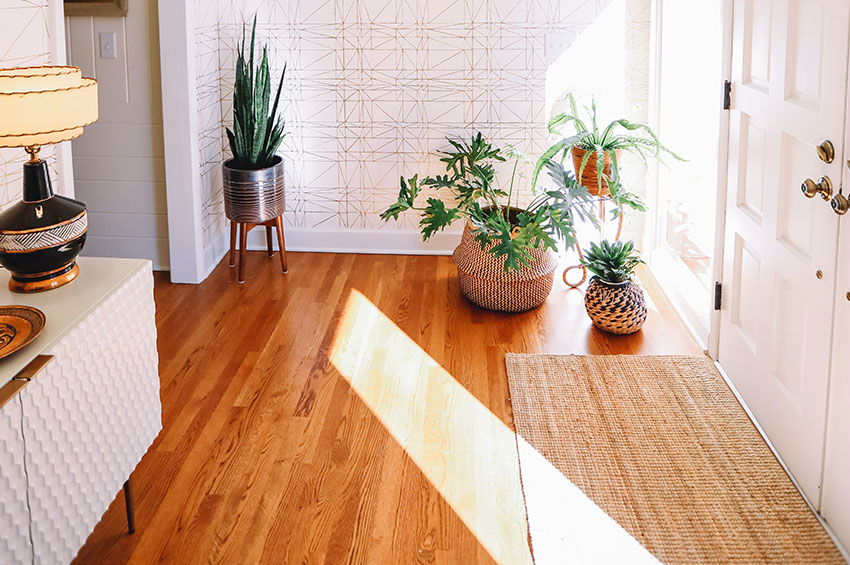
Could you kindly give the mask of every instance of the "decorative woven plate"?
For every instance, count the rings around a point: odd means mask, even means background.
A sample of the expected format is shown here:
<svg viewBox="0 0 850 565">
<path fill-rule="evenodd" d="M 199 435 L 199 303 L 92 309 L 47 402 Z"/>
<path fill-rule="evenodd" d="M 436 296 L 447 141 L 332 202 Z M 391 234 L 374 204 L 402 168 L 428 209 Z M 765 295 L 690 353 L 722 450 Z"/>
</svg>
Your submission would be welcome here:
<svg viewBox="0 0 850 565">
<path fill-rule="evenodd" d="M 5 357 L 27 345 L 36 338 L 45 326 L 46 318 L 43 312 L 35 308 L 27 306 L 0 306 L 0 358 Z"/>
</svg>

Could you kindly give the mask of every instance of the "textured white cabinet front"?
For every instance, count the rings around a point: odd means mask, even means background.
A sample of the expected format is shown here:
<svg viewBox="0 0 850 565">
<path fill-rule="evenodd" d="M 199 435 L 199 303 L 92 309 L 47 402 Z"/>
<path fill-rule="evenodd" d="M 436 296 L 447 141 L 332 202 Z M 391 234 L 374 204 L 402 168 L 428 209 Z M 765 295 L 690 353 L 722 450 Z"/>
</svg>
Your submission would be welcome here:
<svg viewBox="0 0 850 565">
<path fill-rule="evenodd" d="M 51 564 L 71 561 L 161 429 L 161 413 L 152 272 L 147 262 L 83 319 L 49 351 L 56 359 L 21 392 L 32 525 L 32 536 L 36 563 Z"/>
<path fill-rule="evenodd" d="M 0 563 L 30 563 L 32 559 L 32 549 L 29 532 L 30 518 L 26 497 L 27 493 L 27 486 L 24 465 L 24 444 L 21 423 L 22 416 L 20 399 L 15 397 L 0 410 Z"/>
</svg>

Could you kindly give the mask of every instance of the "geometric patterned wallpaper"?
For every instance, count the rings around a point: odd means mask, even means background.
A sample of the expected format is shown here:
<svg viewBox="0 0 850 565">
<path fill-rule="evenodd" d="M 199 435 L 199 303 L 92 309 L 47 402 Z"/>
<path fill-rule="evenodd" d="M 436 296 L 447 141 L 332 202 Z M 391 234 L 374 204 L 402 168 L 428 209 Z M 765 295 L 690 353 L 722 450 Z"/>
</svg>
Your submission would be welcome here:
<svg viewBox="0 0 850 565">
<path fill-rule="evenodd" d="M 2 68 L 51 64 L 56 64 L 56 54 L 51 52 L 51 38 L 53 34 L 53 0 L 0 0 L 0 16 L 5 30 L 14 30 L 14 32 L 0 34 L 0 64 Z M 21 199 L 22 165 L 28 159 L 25 150 L 17 148 L 0 149 L 0 209 Z M 55 146 L 51 145 L 43 148 L 39 156 L 48 162 L 55 193 L 63 193 L 56 164 Z"/>
<path fill-rule="evenodd" d="M 606 0 L 196 0 L 197 19 L 195 28 L 198 96 L 201 128 L 201 173 L 204 189 L 204 241 L 208 246 L 225 233 L 219 166 L 227 152 L 224 126 L 230 123 L 230 101 L 235 52 L 244 24 L 258 13 L 258 37 L 269 46 L 273 76 L 277 77 L 286 62 L 287 72 L 281 102 L 289 133 L 280 149 L 286 165 L 286 226 L 322 230 L 416 230 L 413 216 L 399 223 L 383 223 L 377 215 L 396 198 L 399 176 L 441 172 L 443 167 L 432 154 L 445 146 L 444 136 L 467 136 L 479 130 L 500 146 L 510 142 L 529 155 L 538 155 L 547 146 L 546 71 L 558 53 L 547 52 L 547 38 L 551 33 L 563 37 L 579 36 L 612 3 Z M 649 0 L 614 0 L 627 3 L 629 17 L 636 20 L 619 30 L 627 36 L 626 65 L 648 65 Z M 625 90 L 631 105 L 646 107 L 648 70 L 634 69 Z"/>
</svg>

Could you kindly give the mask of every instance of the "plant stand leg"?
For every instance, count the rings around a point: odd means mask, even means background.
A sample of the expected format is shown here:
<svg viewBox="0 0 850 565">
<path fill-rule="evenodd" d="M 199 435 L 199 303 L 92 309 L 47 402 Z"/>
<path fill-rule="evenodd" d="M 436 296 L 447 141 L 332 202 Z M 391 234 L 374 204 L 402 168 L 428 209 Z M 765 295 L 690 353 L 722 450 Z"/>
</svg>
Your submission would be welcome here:
<svg viewBox="0 0 850 565">
<path fill-rule="evenodd" d="M 249 224 L 242 223 L 239 225 L 240 231 L 239 261 L 238 272 L 238 283 L 244 283 L 244 273 L 247 242 L 247 234 L 249 230 Z"/>
<path fill-rule="evenodd" d="M 583 264 L 579 263 L 579 264 L 567 267 L 563 272 L 562 277 L 565 284 L 572 289 L 575 289 L 582 285 L 587 279 L 587 269 Z M 582 273 L 580 280 L 575 283 L 569 282 L 567 275 L 571 270 L 580 269 Z M 580 260 L 584 259 L 580 244 L 576 236 L 576 247 Z"/>
<path fill-rule="evenodd" d="M 587 281 L 588 273 L 586 268 L 581 263 L 568 267 L 564 270 L 562 277 L 565 284 L 572 289 L 576 289 Z M 620 241 L 622 231 L 624 214 L 622 209 L 618 215 L 618 222 L 616 236 L 614 242 Z M 599 203 L 600 220 L 604 224 L 606 213 L 606 203 L 607 197 L 601 197 Z M 581 279 L 574 283 L 568 280 L 568 273 L 579 268 L 582 274 Z M 580 261 L 584 258 L 580 244 L 577 239 L 576 246 Z"/>
<path fill-rule="evenodd" d="M 130 479 L 129 477 L 123 486 L 128 527 L 128 533 L 132 535 L 135 531 L 135 526 L 134 509 Z"/>
<path fill-rule="evenodd" d="M 273 256 L 272 230 L 272 226 L 267 224 L 265 227 L 266 232 L 267 248 L 268 255 L 269 257 Z"/>
<path fill-rule="evenodd" d="M 280 257 L 282 272 L 285 273 L 288 271 L 286 258 L 285 243 L 282 215 L 276 218 L 276 228 L 280 250 Z"/>
<path fill-rule="evenodd" d="M 230 226 L 230 243 L 229 264 L 230 268 L 235 266 L 235 250 L 237 231 L 237 224 L 238 223 L 231 221 Z"/>
</svg>

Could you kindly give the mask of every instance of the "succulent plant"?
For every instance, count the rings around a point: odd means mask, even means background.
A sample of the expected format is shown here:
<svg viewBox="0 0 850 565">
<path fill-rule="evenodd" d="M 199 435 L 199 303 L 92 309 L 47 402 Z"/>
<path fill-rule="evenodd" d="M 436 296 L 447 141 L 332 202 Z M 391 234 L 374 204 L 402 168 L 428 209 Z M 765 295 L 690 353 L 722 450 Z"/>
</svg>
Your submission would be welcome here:
<svg viewBox="0 0 850 565">
<path fill-rule="evenodd" d="M 588 270 L 604 282 L 617 284 L 630 280 L 634 269 L 643 262 L 638 256 L 638 252 L 631 241 L 621 241 L 613 243 L 603 240 L 599 244 L 591 243 L 589 250 L 585 251 L 584 256 L 581 262 Z"/>
<path fill-rule="evenodd" d="M 245 34 L 244 29 L 237 60 L 235 86 L 233 96 L 233 129 L 227 128 L 227 134 L 234 161 L 235 168 L 254 170 L 271 166 L 285 134 L 284 129 L 284 121 L 278 115 L 278 106 L 286 69 L 284 65 L 274 102 L 270 110 L 271 92 L 271 81 L 267 51 L 264 45 L 261 62 L 255 67 L 254 59 L 256 31 L 256 15 L 252 27 L 249 53 L 246 54 Z"/>
</svg>

